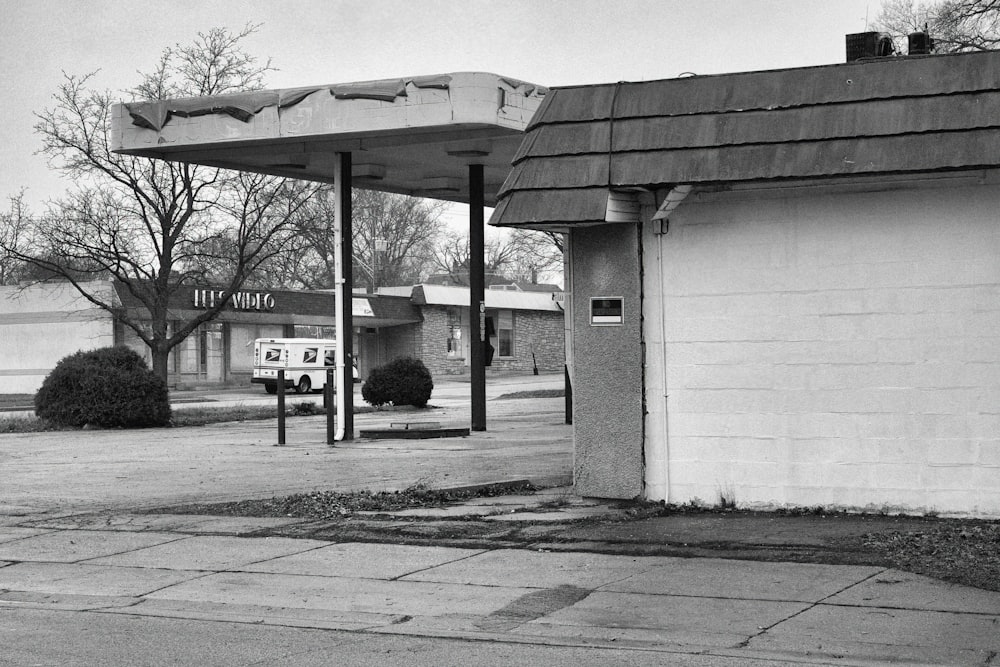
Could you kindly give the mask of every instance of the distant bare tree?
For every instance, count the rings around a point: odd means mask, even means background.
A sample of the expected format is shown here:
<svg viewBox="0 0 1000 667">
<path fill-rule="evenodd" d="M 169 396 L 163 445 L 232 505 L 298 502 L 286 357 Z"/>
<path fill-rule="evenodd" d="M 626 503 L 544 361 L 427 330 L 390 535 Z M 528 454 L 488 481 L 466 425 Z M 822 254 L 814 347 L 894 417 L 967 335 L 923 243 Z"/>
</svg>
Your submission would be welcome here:
<svg viewBox="0 0 1000 667">
<path fill-rule="evenodd" d="M 21 246 L 26 233 L 30 215 L 24 202 L 24 190 L 9 198 L 9 210 L 0 214 L 0 285 L 9 285 L 16 284 L 28 274 L 30 266 L 9 252 L 4 248 Z"/>
<path fill-rule="evenodd" d="M 484 243 L 484 268 L 489 284 L 501 281 L 518 282 L 529 282 L 541 274 L 560 274 L 562 269 L 562 235 L 528 230 L 504 230 L 504 232 L 494 232 Z M 468 285 L 470 249 L 468 235 L 455 233 L 443 238 L 435 250 L 434 257 L 434 269 L 439 274 L 447 274 L 455 284 Z"/>
<path fill-rule="evenodd" d="M 415 284 L 428 269 L 428 264 L 443 227 L 440 217 L 444 204 L 430 200 L 369 190 L 355 189 L 352 194 L 353 285 L 371 287 Z M 322 186 L 314 197 L 295 214 L 296 237 L 286 251 L 269 262 L 265 273 L 273 281 L 280 281 L 284 286 L 311 289 L 330 288 L 334 287 L 334 237 L 332 230 L 336 204 L 332 186 Z"/>
<path fill-rule="evenodd" d="M 936 52 L 946 53 L 997 49 L 1000 44 L 1000 0 L 944 0 L 940 2 L 918 3 L 911 0 L 884 0 L 878 18 L 872 27 L 890 34 L 898 44 L 905 43 L 908 34 L 927 28 L 934 42 Z"/>
<path fill-rule="evenodd" d="M 28 231 L 16 239 L 4 239 L 2 248 L 6 255 L 71 282 L 86 299 L 112 313 L 150 347 L 154 373 L 166 379 L 169 352 L 199 325 L 216 317 L 225 304 L 225 298 L 171 330 L 168 321 L 168 303 L 177 290 L 205 279 L 207 270 L 226 294 L 237 292 L 253 271 L 292 238 L 287 232 L 291 219 L 306 201 L 310 188 L 286 185 L 277 179 L 235 174 L 215 169 L 117 154 L 111 151 L 111 108 L 118 96 L 91 88 L 93 74 L 82 76 L 67 75 L 54 96 L 54 106 L 37 114 L 36 131 L 51 165 L 73 179 L 76 188 L 55 204 L 47 217 L 33 219 Z M 240 33 L 218 28 L 198 35 L 190 45 L 166 48 L 154 69 L 127 95 L 132 99 L 155 100 L 167 97 L 216 95 L 261 87 L 271 63 L 262 63 L 242 49 L 242 41 L 259 28 L 249 24 Z M 91 291 L 84 277 L 113 276 L 143 305 L 149 317 L 133 317 L 98 292 Z M 231 246 L 231 262 L 219 262 L 218 250 L 224 238 Z"/>
</svg>

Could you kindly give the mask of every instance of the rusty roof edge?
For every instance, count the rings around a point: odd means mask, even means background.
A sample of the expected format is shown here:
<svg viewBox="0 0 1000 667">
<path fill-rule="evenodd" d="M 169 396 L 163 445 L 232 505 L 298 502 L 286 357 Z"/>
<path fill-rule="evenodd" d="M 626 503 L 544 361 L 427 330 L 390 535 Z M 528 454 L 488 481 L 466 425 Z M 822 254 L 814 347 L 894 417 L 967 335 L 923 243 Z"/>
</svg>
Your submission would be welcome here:
<svg viewBox="0 0 1000 667">
<path fill-rule="evenodd" d="M 549 94 L 561 91 L 611 87 L 620 84 L 643 85 L 690 80 L 701 80 L 714 78 L 735 77 L 750 75 L 779 73 L 840 68 L 848 68 L 892 64 L 900 65 L 909 62 L 924 61 L 934 59 L 987 57 L 992 55 L 996 58 L 1000 50 L 990 51 L 981 51 L 913 56 L 900 56 L 865 59 L 848 63 L 835 63 L 770 69 L 700 74 L 646 80 L 576 84 L 549 87 Z"/>
<path fill-rule="evenodd" d="M 860 99 L 843 99 L 814 102 L 807 102 L 792 104 L 710 109 L 677 113 L 650 113 L 630 115 L 614 115 L 614 121 L 636 121 L 653 118 L 687 118 L 701 116 L 718 116 L 747 113 L 756 113 L 770 111 L 782 111 L 822 107 L 848 106 L 866 103 L 899 100 L 917 100 L 925 98 L 941 98 L 969 96 L 1000 92 L 1000 85 L 993 87 L 972 88 L 948 92 L 929 92 L 922 94 L 891 95 L 867 97 Z M 563 119 L 552 121 L 537 120 L 533 122 L 536 129 L 526 132 L 526 137 L 544 128 L 569 125 L 583 125 L 604 123 L 612 119 L 612 115 L 608 115 L 583 119 Z"/>
</svg>

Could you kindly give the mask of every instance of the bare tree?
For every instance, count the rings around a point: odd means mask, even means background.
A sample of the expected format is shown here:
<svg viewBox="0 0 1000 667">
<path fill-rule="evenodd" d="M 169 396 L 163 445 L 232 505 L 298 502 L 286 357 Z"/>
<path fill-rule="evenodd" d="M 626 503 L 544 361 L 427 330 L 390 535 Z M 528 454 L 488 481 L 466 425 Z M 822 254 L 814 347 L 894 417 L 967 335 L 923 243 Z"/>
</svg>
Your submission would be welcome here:
<svg viewBox="0 0 1000 667">
<path fill-rule="evenodd" d="M 532 282 L 541 273 L 560 273 L 562 269 L 562 235 L 526 230 L 505 230 L 506 233 L 498 232 L 491 235 L 484 243 L 484 267 L 487 285 L 502 281 Z M 436 273 L 447 275 L 450 282 L 462 285 L 469 285 L 470 249 L 468 235 L 454 233 L 443 238 L 434 251 L 434 269 Z"/>
<path fill-rule="evenodd" d="M 354 285 L 375 288 L 379 286 L 415 284 L 426 271 L 435 244 L 440 236 L 443 224 L 440 219 L 443 203 L 396 194 L 357 189 L 352 192 L 352 244 L 354 272 L 352 278 Z M 283 252 L 269 261 L 265 272 L 272 284 L 278 282 L 284 286 L 311 289 L 330 288 L 334 286 L 334 238 L 332 228 L 336 205 L 333 187 L 324 186 L 296 213 L 294 221 L 296 236 Z"/>
<path fill-rule="evenodd" d="M 24 202 L 24 190 L 9 198 L 9 210 L 0 214 L 0 285 L 9 285 L 17 283 L 28 275 L 30 266 L 4 249 L 21 245 L 26 232 L 30 215 Z"/>
<path fill-rule="evenodd" d="M 49 216 L 32 220 L 28 233 L 2 244 L 6 254 L 71 282 L 86 299 L 115 315 L 150 347 L 154 372 L 166 379 L 169 351 L 199 325 L 214 318 L 254 270 L 290 240 L 285 230 L 310 193 L 310 188 L 285 185 L 277 179 L 233 174 L 215 169 L 117 154 L 111 151 L 110 107 L 118 99 L 110 92 L 91 89 L 93 75 L 67 76 L 54 95 L 55 106 L 38 114 L 35 128 L 51 166 L 68 175 L 77 185 L 65 198 L 53 204 Z M 215 95 L 260 87 L 271 66 L 242 51 L 242 41 L 259 27 L 250 25 L 236 34 L 220 28 L 199 34 L 192 44 L 165 49 L 155 69 L 128 93 L 132 99 L 159 99 L 176 96 Z M 211 276 L 226 294 L 213 305 L 170 331 L 167 308 L 172 295 L 183 287 L 205 279 L 207 268 L 218 269 Z M 147 314 L 133 315 L 95 291 L 83 277 L 113 276 L 141 303 Z M 223 237 L 232 244 L 231 262 L 218 263 L 217 250 Z"/>
<path fill-rule="evenodd" d="M 873 28 L 889 33 L 897 43 L 905 43 L 908 34 L 922 30 L 926 27 L 934 41 L 935 51 L 945 53 L 996 49 L 1000 44 L 1000 0 L 944 0 L 940 2 L 918 3 L 911 0 L 885 0 Z"/>
</svg>

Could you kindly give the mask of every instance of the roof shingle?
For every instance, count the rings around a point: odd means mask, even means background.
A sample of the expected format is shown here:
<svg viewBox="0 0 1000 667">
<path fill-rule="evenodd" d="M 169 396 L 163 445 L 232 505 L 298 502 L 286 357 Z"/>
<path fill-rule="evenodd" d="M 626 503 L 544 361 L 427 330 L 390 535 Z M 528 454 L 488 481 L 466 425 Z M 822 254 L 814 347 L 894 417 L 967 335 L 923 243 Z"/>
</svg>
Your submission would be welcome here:
<svg viewBox="0 0 1000 667">
<path fill-rule="evenodd" d="M 938 56 L 880 59 L 841 65 L 552 89 L 528 128 L 491 222 L 499 225 L 562 226 L 603 221 L 609 191 L 616 189 L 671 187 L 678 184 L 708 184 L 1000 167 L 1000 51 Z"/>
</svg>

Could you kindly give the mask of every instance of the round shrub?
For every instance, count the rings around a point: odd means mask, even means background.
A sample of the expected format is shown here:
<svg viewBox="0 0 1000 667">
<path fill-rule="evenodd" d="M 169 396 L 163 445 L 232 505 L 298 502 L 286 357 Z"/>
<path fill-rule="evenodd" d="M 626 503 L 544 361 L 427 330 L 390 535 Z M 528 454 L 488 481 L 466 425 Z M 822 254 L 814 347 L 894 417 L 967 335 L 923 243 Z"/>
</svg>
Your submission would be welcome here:
<svg viewBox="0 0 1000 667">
<path fill-rule="evenodd" d="M 170 405 L 166 383 L 149 369 L 142 357 L 130 348 L 117 346 L 78 352 L 63 358 L 46 378 L 35 396 L 35 412 L 38 417 L 62 425 L 79 427 L 86 426 L 135 428 L 167 425 L 170 419 Z"/>
<path fill-rule="evenodd" d="M 365 401 L 374 406 L 390 404 L 397 406 L 410 405 L 420 408 L 426 407 L 433 389 L 433 381 L 430 373 L 422 361 L 410 357 L 398 358 L 372 370 L 362 388 L 362 396 Z"/>
</svg>

